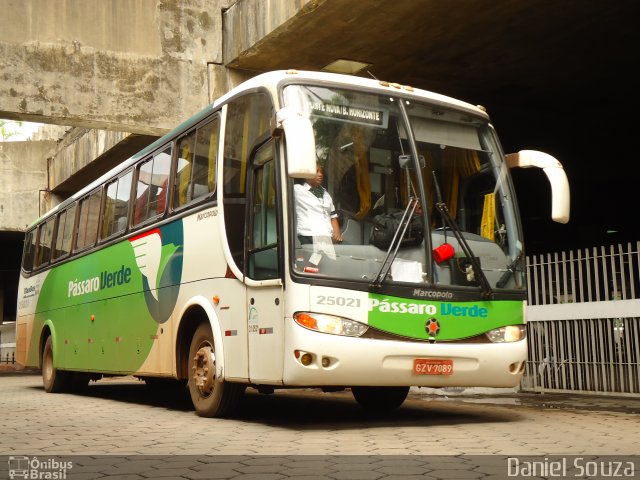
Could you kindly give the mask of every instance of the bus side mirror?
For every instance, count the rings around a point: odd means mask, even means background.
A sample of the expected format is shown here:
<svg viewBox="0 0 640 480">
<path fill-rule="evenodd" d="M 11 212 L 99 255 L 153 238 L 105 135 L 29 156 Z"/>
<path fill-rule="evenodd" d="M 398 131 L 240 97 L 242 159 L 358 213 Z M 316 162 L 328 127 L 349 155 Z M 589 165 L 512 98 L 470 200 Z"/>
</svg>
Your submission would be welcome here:
<svg viewBox="0 0 640 480">
<path fill-rule="evenodd" d="M 310 120 L 300 112 L 290 107 L 284 107 L 276 113 L 275 120 L 272 130 L 273 137 L 280 137 L 284 131 L 285 139 L 288 171 L 288 175 L 293 178 L 312 178 L 316 176 L 317 168 L 316 163 L 317 163 L 315 142 L 315 138 L 312 125 Z"/>
<path fill-rule="evenodd" d="M 557 159 L 550 155 L 543 152 L 531 150 L 523 150 L 517 153 L 507 154 L 505 157 L 508 167 L 512 168 L 519 167 L 524 168 L 528 168 L 532 167 L 541 168 L 546 175 L 551 185 L 552 203 L 552 210 L 551 215 L 553 221 L 565 224 L 569 221 L 570 211 L 570 190 L 568 180 L 562 165 Z"/>
</svg>

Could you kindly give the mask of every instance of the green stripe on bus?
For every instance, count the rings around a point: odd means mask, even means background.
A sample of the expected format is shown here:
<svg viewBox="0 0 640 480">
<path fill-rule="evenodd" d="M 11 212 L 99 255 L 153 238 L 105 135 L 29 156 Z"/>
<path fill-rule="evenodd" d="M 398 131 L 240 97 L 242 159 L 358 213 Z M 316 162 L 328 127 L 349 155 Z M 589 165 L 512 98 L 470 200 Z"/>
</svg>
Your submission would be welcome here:
<svg viewBox="0 0 640 480">
<path fill-rule="evenodd" d="M 390 296 L 370 293 L 368 320 L 369 325 L 384 331 L 416 339 L 428 339 L 427 323 L 433 319 L 437 320 L 439 329 L 435 338 L 439 340 L 450 340 L 461 339 L 475 336 L 496 328 L 524 323 L 522 301 L 492 301 L 462 302 L 428 301 Z"/>
</svg>

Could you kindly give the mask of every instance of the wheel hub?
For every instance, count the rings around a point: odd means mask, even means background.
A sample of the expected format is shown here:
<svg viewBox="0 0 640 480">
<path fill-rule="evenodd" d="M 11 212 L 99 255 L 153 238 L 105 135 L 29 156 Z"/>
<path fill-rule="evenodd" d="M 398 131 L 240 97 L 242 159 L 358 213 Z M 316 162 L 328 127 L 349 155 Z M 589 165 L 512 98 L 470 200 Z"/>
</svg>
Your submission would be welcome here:
<svg viewBox="0 0 640 480">
<path fill-rule="evenodd" d="M 192 367 L 195 384 L 201 394 L 205 396 L 211 393 L 213 389 L 215 380 L 215 356 L 212 347 L 207 345 L 199 349 L 196 353 L 193 359 L 193 363 Z"/>
</svg>

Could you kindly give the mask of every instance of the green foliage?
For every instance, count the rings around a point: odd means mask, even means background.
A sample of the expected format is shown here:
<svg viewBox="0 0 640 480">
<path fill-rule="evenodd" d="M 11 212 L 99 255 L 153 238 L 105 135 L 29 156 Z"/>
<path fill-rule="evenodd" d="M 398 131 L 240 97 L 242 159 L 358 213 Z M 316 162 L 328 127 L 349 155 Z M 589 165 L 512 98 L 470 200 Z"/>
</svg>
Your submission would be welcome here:
<svg viewBox="0 0 640 480">
<path fill-rule="evenodd" d="M 19 134 L 19 128 L 22 127 L 22 122 L 20 121 L 0 120 L 0 139 L 5 140 L 11 137 Z"/>
</svg>

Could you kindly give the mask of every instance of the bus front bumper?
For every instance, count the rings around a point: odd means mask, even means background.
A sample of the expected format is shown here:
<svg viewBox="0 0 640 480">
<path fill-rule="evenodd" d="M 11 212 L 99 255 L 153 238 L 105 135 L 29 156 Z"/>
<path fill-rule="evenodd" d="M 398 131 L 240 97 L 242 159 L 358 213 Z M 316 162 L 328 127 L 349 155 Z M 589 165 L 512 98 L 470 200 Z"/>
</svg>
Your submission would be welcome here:
<svg viewBox="0 0 640 480">
<path fill-rule="evenodd" d="M 527 339 L 509 343 L 437 343 L 402 341 L 347 337 L 316 332 L 300 326 L 292 322 L 286 322 L 283 383 L 288 386 L 413 386 L 436 387 L 515 387 L 521 380 L 527 355 Z M 424 366 L 416 368 L 416 363 Z"/>
</svg>

